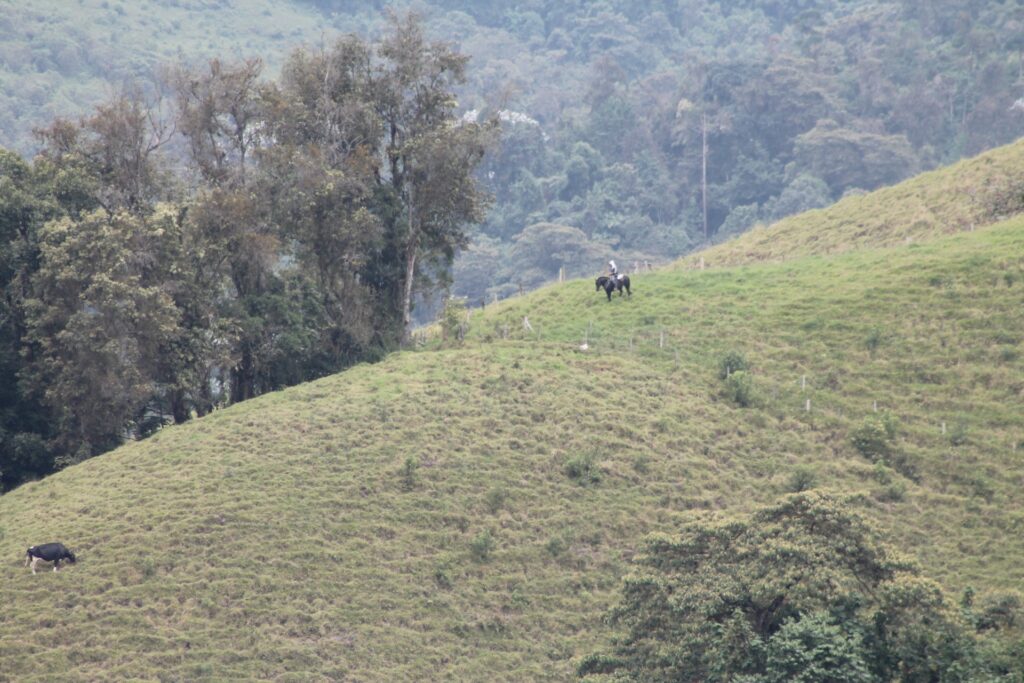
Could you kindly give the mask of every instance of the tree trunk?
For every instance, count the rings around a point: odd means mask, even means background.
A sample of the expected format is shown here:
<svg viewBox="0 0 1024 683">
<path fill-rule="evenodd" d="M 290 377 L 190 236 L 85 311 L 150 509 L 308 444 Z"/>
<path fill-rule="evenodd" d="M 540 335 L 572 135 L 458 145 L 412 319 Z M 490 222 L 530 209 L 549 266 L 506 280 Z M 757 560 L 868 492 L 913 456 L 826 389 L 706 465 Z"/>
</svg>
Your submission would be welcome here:
<svg viewBox="0 0 1024 683">
<path fill-rule="evenodd" d="M 419 238 L 419 234 L 414 216 L 414 186 L 410 180 L 408 194 L 408 227 L 409 233 L 406 240 L 405 265 L 405 279 L 403 283 L 402 300 L 402 318 L 403 322 L 402 341 L 403 345 L 408 343 L 411 338 L 411 306 L 413 285 Z"/>
<path fill-rule="evenodd" d="M 411 338 L 411 306 L 413 283 L 417 252 L 415 240 L 408 242 L 406 250 L 405 279 L 403 287 L 402 313 L 403 315 L 403 329 L 402 340 L 403 344 L 408 343 Z"/>
<path fill-rule="evenodd" d="M 706 114 L 702 114 L 702 196 L 703 222 L 704 242 L 708 243 L 708 215 L 707 192 L 707 157 L 708 153 L 707 138 L 707 121 Z"/>
<path fill-rule="evenodd" d="M 251 353 L 248 348 L 243 349 L 241 360 L 239 363 L 232 371 L 231 402 L 235 404 L 249 399 L 255 396 L 255 372 L 254 361 Z"/>
<path fill-rule="evenodd" d="M 171 410 L 175 424 L 181 424 L 187 421 L 190 417 L 190 413 L 187 401 L 183 390 L 177 389 L 172 392 L 170 397 L 171 405 Z"/>
</svg>

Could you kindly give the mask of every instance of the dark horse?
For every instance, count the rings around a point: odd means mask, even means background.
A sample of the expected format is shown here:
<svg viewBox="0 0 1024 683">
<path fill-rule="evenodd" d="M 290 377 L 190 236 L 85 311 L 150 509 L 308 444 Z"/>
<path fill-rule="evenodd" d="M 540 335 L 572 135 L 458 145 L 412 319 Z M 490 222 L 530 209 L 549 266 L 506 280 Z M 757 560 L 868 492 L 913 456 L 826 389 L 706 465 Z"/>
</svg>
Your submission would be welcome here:
<svg viewBox="0 0 1024 683">
<path fill-rule="evenodd" d="M 604 288 L 609 302 L 611 299 L 611 294 L 617 288 L 621 297 L 624 289 L 626 294 L 631 297 L 630 282 L 628 275 L 622 275 L 618 278 L 614 278 L 603 275 L 595 279 L 596 291 Z"/>
</svg>

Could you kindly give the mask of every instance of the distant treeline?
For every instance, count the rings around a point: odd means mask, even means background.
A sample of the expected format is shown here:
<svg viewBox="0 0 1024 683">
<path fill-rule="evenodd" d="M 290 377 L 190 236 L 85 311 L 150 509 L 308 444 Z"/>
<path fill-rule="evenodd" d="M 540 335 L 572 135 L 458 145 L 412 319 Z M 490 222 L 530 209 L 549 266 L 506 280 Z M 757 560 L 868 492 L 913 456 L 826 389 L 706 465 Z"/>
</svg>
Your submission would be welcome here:
<svg viewBox="0 0 1024 683">
<path fill-rule="evenodd" d="M 4 490 L 149 433 L 169 421 L 180 422 L 275 389 L 331 373 L 399 346 L 408 332 L 416 295 L 446 283 L 453 255 L 467 243 L 466 226 L 483 220 L 487 201 L 473 177 L 496 126 L 458 120 L 453 88 L 463 80 L 467 60 L 445 44 L 428 42 L 417 19 L 403 18 L 376 44 L 346 37 L 327 49 L 293 52 L 276 81 L 263 79 L 259 60 L 167 69 L 162 95 L 128 89 L 79 122 L 60 118 L 38 132 L 43 150 L 32 162 L 0 149 L 0 474 Z"/>
<path fill-rule="evenodd" d="M 457 93 L 459 114 L 474 111 L 504 112 L 504 145 L 486 160 L 479 179 L 496 198 L 480 234 L 455 264 L 454 291 L 476 303 L 555 279 L 561 267 L 570 275 L 591 274 L 613 254 L 621 264 L 646 259 L 663 263 L 704 243 L 722 241 L 754 225 L 829 204 L 848 193 L 869 190 L 1011 141 L 1024 133 L 1024 5 L 980 0 L 552 0 L 299 0 L 267 6 L 223 2 L 105 3 L 13 3 L 0 19 L 0 139 L 17 150 L 36 149 L 24 131 L 55 112 L 82 111 L 110 83 L 119 83 L 128 73 L 146 79 L 156 63 L 177 53 L 192 59 L 220 54 L 263 55 L 273 70 L 293 44 L 339 33 L 373 34 L 386 24 L 386 9 L 410 7 L 423 14 L 429 35 L 453 42 L 474 61 Z"/>
<path fill-rule="evenodd" d="M 479 237 L 456 265 L 456 291 L 476 301 L 553 280 L 563 265 L 571 275 L 590 274 L 613 254 L 623 264 L 647 258 L 662 262 L 708 242 L 722 241 L 754 225 L 830 204 L 847 194 L 867 191 L 1012 141 L 1024 133 L 1024 4 L 973 0 L 529 0 L 513 3 L 471 0 L 428 0 L 432 33 L 455 39 L 474 59 L 461 99 L 468 110 L 496 102 L 517 115 L 506 124 L 501 152 L 487 158 L 485 183 L 497 198 Z M 346 0 L 306 0 L 341 17 L 363 3 Z"/>
</svg>

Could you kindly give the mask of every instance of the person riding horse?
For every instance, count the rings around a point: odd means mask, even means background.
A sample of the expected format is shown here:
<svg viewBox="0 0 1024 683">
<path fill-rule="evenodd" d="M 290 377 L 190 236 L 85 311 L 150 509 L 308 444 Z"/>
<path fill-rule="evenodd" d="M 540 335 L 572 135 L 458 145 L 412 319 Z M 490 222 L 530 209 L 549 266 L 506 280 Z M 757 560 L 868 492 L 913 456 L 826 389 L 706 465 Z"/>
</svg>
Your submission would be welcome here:
<svg viewBox="0 0 1024 683">
<path fill-rule="evenodd" d="M 628 275 L 620 274 L 614 260 L 608 260 L 608 268 L 610 275 L 601 275 L 595 280 L 596 292 L 604 288 L 609 302 L 611 301 L 611 293 L 618 288 L 621 297 L 624 292 L 631 297 L 630 284 Z"/>
</svg>

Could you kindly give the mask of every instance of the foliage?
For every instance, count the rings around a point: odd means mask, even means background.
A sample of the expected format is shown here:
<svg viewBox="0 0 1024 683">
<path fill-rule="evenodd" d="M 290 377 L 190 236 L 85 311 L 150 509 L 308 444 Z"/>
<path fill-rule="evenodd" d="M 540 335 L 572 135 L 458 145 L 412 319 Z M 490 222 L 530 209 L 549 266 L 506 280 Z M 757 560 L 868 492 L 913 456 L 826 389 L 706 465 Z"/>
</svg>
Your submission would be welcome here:
<svg viewBox="0 0 1024 683">
<path fill-rule="evenodd" d="M 731 350 L 721 357 L 718 364 L 718 375 L 719 379 L 725 380 L 732 374 L 736 372 L 744 372 L 749 370 L 749 364 L 745 356 L 740 352 L 735 350 Z"/>
<path fill-rule="evenodd" d="M 725 392 L 728 399 L 740 407 L 749 407 L 755 400 L 753 379 L 750 373 L 746 371 L 741 370 L 732 373 L 725 381 Z"/>
<path fill-rule="evenodd" d="M 6 152 L 0 155 L 0 281 L 5 293 L 0 328 L 0 373 L 10 388 L 0 401 L 34 411 L 0 422 L 19 445 L 4 466 L 4 488 L 114 447 L 128 437 L 146 437 L 167 422 L 181 423 L 224 405 L 334 372 L 361 360 L 373 359 L 407 339 L 414 298 L 446 281 L 455 252 L 467 244 L 469 227 L 483 219 L 487 198 L 473 175 L 492 136 L 493 125 L 457 121 L 453 89 L 463 80 L 467 58 L 443 43 L 428 41 L 416 17 L 394 18 L 389 31 L 375 44 L 350 36 L 318 50 L 295 50 L 275 81 L 266 82 L 260 59 L 169 68 L 161 85 L 170 97 L 128 86 L 79 122 L 58 118 L 39 132 L 43 150 L 31 165 Z"/>
<path fill-rule="evenodd" d="M 101 211 L 90 212 L 77 221 L 65 219 L 48 224 L 41 233 L 40 269 L 33 275 L 33 298 L 26 302 L 28 337 L 36 361 L 27 369 L 29 385 L 58 418 L 59 447 L 76 460 L 82 453 L 87 457 L 118 444 L 123 433 L 155 392 L 153 383 L 178 335 L 179 315 L 165 288 L 174 278 L 166 269 L 174 265 L 165 256 L 175 235 L 175 212 L 168 206 L 147 220 L 122 212 L 109 216 Z"/>
<path fill-rule="evenodd" d="M 467 326 L 467 311 L 465 301 L 453 297 L 446 300 L 440 323 L 443 339 L 450 344 L 454 344 L 462 341 L 465 337 Z"/>
<path fill-rule="evenodd" d="M 797 493 L 814 488 L 817 484 L 817 478 L 813 469 L 806 467 L 799 467 L 792 472 L 787 481 L 786 490 L 792 493 Z"/>
<path fill-rule="evenodd" d="M 478 562 L 484 562 L 488 560 L 496 547 L 496 543 L 490 530 L 485 529 L 475 536 L 470 543 L 470 553 L 473 559 Z"/>
<path fill-rule="evenodd" d="M 678 535 L 651 535 L 634 571 L 625 581 L 622 600 L 612 614 L 625 633 L 612 658 L 603 654 L 583 661 L 580 674 L 622 672 L 625 680 L 701 680 L 816 681 L 926 681 L 939 674 L 946 680 L 967 680 L 975 668 L 973 639 L 935 583 L 919 577 L 919 570 L 893 553 L 848 502 L 827 494 L 799 492 L 741 519 L 701 519 L 685 524 Z"/>
<path fill-rule="evenodd" d="M 882 414 L 865 418 L 851 434 L 850 438 L 853 445 L 862 455 L 870 459 L 883 461 L 892 454 L 896 433 L 896 422 L 894 417 L 886 412 Z"/>
<path fill-rule="evenodd" d="M 1021 131 L 1019 9 L 1015 3 L 803 0 L 796 2 L 580 2 L 535 1 L 512 8 L 493 2 L 431 0 L 394 5 L 400 11 L 412 7 L 424 14 L 426 34 L 454 42 L 475 61 L 455 82 L 459 115 L 495 116 L 503 122 L 503 148 L 484 162 L 480 179 L 497 198 L 481 232 L 502 250 L 509 250 L 526 227 L 540 223 L 575 227 L 619 260 L 668 260 L 705 241 L 702 170 L 707 169 L 708 238 L 716 243 L 754 224 L 830 203 L 856 188 L 870 189 L 1016 139 Z M 75 117 L 97 104 L 108 84 L 149 77 L 155 65 L 187 57 L 199 63 L 229 55 L 262 56 L 272 73 L 282 72 L 296 43 L 331 45 L 338 35 L 377 35 L 387 30 L 386 3 L 345 0 L 305 0 L 285 4 L 256 0 L 245 4 L 180 2 L 138 6 L 114 2 L 71 5 L 50 1 L 8 8 L 2 26 L 0 143 L 29 154 L 38 148 L 30 132 L 56 114 Z M 475 301 L 514 290 L 523 272 L 553 280 L 558 268 L 502 263 L 489 282 L 456 280 L 454 291 Z M 1020 205 L 1020 189 L 1010 182 L 985 204 L 993 213 L 1008 217 Z M 427 62 L 441 55 L 424 43 Z"/>
<path fill-rule="evenodd" d="M 601 472 L 596 458 L 592 454 L 586 453 L 569 458 L 565 463 L 564 470 L 567 476 L 583 486 L 595 485 L 601 481 Z"/>
<path fill-rule="evenodd" d="M 420 461 L 414 456 L 410 455 L 405 460 L 401 470 L 401 479 L 403 490 L 410 491 L 415 488 L 417 481 L 417 473 L 420 467 Z"/>
</svg>

